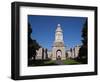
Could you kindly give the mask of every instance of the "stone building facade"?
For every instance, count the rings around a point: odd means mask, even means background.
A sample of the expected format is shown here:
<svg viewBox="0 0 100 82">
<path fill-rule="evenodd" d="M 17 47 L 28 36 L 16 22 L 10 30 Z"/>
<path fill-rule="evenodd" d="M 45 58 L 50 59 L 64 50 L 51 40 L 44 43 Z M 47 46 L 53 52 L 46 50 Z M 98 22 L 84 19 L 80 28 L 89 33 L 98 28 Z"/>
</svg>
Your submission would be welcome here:
<svg viewBox="0 0 100 82">
<path fill-rule="evenodd" d="M 37 52 L 36 57 L 36 59 L 44 60 L 48 59 L 48 54 L 47 49 L 43 48 L 40 48 L 40 49 L 35 52 Z"/>
<path fill-rule="evenodd" d="M 75 46 L 75 47 L 68 50 L 66 50 L 66 57 L 69 58 L 75 59 L 76 58 L 79 56 L 79 50 L 81 46 L 79 45 Z"/>
</svg>

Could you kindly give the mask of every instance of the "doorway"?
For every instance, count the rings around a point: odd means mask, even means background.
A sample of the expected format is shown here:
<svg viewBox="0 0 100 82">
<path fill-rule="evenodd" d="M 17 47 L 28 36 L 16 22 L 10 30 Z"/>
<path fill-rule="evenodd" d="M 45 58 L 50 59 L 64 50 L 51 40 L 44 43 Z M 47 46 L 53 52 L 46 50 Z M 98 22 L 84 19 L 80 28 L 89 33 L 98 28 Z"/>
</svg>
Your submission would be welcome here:
<svg viewBox="0 0 100 82">
<path fill-rule="evenodd" d="M 61 60 L 62 53 L 61 50 L 57 50 L 56 53 L 56 58 L 57 60 Z"/>
</svg>

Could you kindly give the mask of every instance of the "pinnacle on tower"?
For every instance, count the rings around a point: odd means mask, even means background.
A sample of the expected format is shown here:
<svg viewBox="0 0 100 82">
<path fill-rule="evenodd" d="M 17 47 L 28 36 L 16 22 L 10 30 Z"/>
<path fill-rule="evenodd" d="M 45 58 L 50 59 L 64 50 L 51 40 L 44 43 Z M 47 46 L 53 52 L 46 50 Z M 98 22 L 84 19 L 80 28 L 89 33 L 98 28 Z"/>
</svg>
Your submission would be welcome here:
<svg viewBox="0 0 100 82">
<path fill-rule="evenodd" d="M 60 27 L 62 25 L 58 24 L 57 27 Z"/>
<path fill-rule="evenodd" d="M 62 33 L 61 25 L 59 24 L 57 24 L 57 27 L 56 32 L 57 32 L 61 31 Z"/>
</svg>

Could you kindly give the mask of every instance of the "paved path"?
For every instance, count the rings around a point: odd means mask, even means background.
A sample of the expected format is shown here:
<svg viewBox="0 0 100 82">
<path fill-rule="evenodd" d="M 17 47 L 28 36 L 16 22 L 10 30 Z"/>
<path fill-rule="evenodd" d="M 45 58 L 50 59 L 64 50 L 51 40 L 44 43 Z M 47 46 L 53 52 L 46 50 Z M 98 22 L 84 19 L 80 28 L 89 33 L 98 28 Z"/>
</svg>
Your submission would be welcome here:
<svg viewBox="0 0 100 82">
<path fill-rule="evenodd" d="M 59 65 L 63 65 L 65 64 L 61 61 L 63 60 L 56 60 L 55 63 Z"/>
</svg>

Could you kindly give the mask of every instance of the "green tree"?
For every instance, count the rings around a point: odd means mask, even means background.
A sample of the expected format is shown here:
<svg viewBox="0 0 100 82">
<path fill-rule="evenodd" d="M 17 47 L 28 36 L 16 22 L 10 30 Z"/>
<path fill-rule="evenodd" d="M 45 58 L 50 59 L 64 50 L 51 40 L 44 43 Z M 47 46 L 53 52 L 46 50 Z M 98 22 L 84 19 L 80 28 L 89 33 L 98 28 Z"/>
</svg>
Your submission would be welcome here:
<svg viewBox="0 0 100 82">
<path fill-rule="evenodd" d="M 30 24 L 28 22 L 28 64 L 29 66 L 32 62 L 31 58 L 32 60 L 32 56 L 34 61 L 36 58 L 36 50 L 38 50 L 41 46 L 35 41 L 37 40 L 33 40 L 31 37 L 32 29 Z"/>
<path fill-rule="evenodd" d="M 48 52 L 47 54 L 48 50 L 47 47 L 45 51 L 46 55 L 46 59 L 48 59 Z"/>
<path fill-rule="evenodd" d="M 82 38 L 82 45 L 79 51 L 79 56 L 78 60 L 83 63 L 86 64 L 87 62 L 88 57 L 87 52 L 88 46 L 87 42 L 88 40 L 88 36 L 87 31 L 88 33 L 87 29 L 88 31 L 87 26 L 87 19 L 83 27 L 82 32 L 82 36 L 81 34 Z"/>
</svg>

